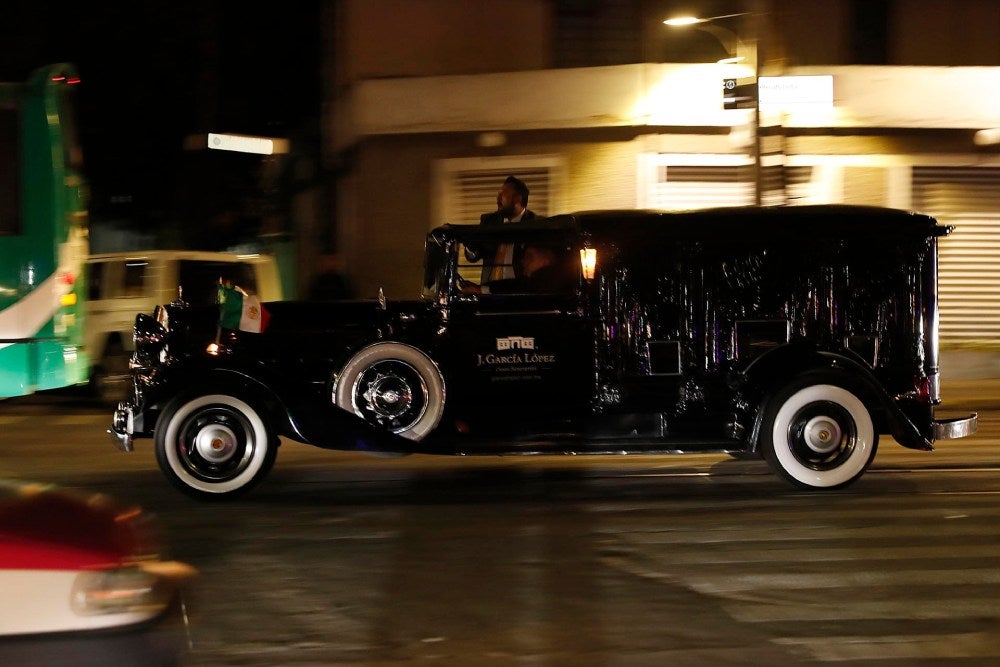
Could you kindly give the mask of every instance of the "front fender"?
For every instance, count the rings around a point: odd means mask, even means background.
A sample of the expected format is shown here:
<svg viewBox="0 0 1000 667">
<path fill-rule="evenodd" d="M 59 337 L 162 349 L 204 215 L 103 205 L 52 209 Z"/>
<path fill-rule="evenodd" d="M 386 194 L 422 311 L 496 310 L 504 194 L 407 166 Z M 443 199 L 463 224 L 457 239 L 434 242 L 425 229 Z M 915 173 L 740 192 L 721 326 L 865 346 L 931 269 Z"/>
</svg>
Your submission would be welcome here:
<svg viewBox="0 0 1000 667">
<path fill-rule="evenodd" d="M 156 417 L 169 402 L 197 394 L 224 393 L 238 397 L 259 407 L 274 434 L 323 448 L 380 452 L 407 452 L 413 443 L 386 430 L 373 426 L 360 417 L 335 406 L 320 392 L 314 396 L 305 395 L 289 396 L 278 388 L 244 368 L 220 366 L 173 368 L 171 373 L 162 374 L 145 407 L 148 426 L 153 428 Z"/>
</svg>

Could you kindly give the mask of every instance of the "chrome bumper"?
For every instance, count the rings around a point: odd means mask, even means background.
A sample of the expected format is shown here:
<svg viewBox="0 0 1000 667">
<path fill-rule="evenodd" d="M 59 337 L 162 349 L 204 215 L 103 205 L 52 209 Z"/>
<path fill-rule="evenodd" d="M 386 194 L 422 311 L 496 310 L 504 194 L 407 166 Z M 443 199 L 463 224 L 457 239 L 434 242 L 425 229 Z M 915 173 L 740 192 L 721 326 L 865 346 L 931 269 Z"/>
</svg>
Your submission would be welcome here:
<svg viewBox="0 0 1000 667">
<path fill-rule="evenodd" d="M 107 430 L 111 437 L 113 442 L 118 449 L 123 452 L 133 452 L 133 437 L 135 420 L 134 415 L 133 406 L 126 403 L 120 403 L 113 414 L 111 428 Z"/>
<path fill-rule="evenodd" d="M 978 414 L 974 412 L 971 416 L 965 417 L 941 420 L 935 420 L 932 424 L 932 432 L 933 440 L 950 439 L 954 439 L 968 436 L 973 434 L 977 431 L 978 425 Z"/>
</svg>

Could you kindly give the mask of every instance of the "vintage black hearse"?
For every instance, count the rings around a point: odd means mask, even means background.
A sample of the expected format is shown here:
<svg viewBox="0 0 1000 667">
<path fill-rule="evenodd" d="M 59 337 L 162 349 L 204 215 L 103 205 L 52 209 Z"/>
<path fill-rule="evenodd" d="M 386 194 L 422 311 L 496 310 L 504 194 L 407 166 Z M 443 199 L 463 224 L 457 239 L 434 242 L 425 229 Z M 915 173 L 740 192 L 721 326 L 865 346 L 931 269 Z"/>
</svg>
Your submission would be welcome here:
<svg viewBox="0 0 1000 667">
<path fill-rule="evenodd" d="M 800 488 L 827 489 L 846 486 L 860 477 L 874 458 L 880 433 L 888 433 L 903 446 L 930 451 L 935 440 L 973 434 L 977 417 L 935 421 L 934 406 L 940 403 L 937 291 L 937 240 L 951 231 L 930 217 L 896 210 L 848 206 L 800 206 L 773 208 L 733 208 L 670 213 L 632 210 L 584 212 L 507 226 L 445 225 L 426 235 L 423 295 L 415 301 L 279 302 L 263 304 L 271 316 L 263 333 L 221 329 L 218 309 L 198 310 L 178 301 L 136 318 L 132 394 L 114 414 L 112 432 L 121 450 L 132 451 L 134 438 L 154 438 L 157 462 L 173 484 L 199 498 L 226 497 L 246 490 L 268 474 L 282 437 L 331 449 L 403 453 L 473 454 L 722 452 L 763 457 L 777 474 Z M 513 276 L 489 281 L 498 251 L 508 248 Z"/>
</svg>

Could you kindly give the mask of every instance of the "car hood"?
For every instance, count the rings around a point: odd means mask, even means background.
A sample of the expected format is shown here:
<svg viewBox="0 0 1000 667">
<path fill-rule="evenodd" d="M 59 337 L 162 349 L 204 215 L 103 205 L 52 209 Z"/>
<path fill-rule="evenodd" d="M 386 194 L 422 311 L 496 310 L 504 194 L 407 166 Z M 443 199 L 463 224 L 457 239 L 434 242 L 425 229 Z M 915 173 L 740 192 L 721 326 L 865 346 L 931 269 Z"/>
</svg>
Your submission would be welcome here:
<svg viewBox="0 0 1000 667">
<path fill-rule="evenodd" d="M 152 519 L 140 509 L 120 504 L 101 494 L 81 494 L 46 484 L 0 480 L 0 569 L 90 569 L 111 567 L 127 562 L 141 561 L 159 555 L 160 539 Z"/>
<path fill-rule="evenodd" d="M 418 301 L 400 301 L 380 302 L 376 300 L 358 301 L 311 302 L 299 301 L 268 302 L 264 304 L 270 315 L 268 331 L 277 333 L 286 330 L 335 329 L 339 327 L 361 324 L 373 324 L 390 323 L 421 315 L 429 309 L 429 304 Z"/>
</svg>

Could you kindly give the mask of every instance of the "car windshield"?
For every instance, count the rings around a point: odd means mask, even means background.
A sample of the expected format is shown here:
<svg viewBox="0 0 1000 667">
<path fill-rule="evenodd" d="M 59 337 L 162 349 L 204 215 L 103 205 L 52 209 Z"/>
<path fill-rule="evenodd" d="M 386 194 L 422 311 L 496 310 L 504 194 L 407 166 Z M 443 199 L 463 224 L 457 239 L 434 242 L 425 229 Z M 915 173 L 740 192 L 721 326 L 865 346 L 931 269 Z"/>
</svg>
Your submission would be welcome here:
<svg viewBox="0 0 1000 667">
<path fill-rule="evenodd" d="M 449 251 L 451 246 L 434 235 L 429 235 L 425 243 L 425 272 L 422 293 L 424 299 L 436 300 L 448 291 L 450 260 Z"/>
</svg>

